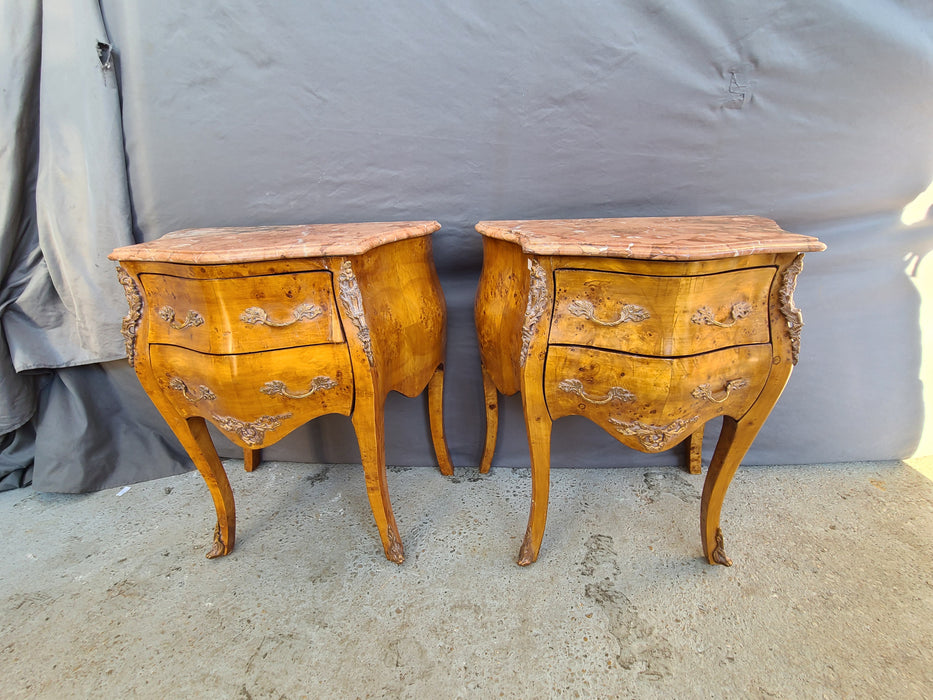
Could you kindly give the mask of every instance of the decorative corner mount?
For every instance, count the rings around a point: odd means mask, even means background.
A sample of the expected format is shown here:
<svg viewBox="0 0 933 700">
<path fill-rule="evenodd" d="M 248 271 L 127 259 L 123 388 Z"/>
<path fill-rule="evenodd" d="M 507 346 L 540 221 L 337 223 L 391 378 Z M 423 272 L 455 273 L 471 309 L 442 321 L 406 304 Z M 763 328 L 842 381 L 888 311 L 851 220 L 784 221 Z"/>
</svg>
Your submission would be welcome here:
<svg viewBox="0 0 933 700">
<path fill-rule="evenodd" d="M 142 318 L 142 301 L 139 289 L 134 280 L 119 263 L 116 268 L 119 281 L 124 289 L 129 308 L 129 312 L 122 322 L 121 330 L 125 343 L 127 358 L 131 366 L 135 366 L 136 344 L 137 332 Z"/>
<path fill-rule="evenodd" d="M 520 366 L 524 366 L 527 360 L 531 342 L 537 329 L 538 324 L 546 309 L 548 301 L 547 275 L 544 269 L 537 260 L 530 260 L 530 279 L 528 295 L 522 332 L 522 344 L 520 358 Z"/>
<path fill-rule="evenodd" d="M 795 289 L 797 276 L 802 271 L 804 254 L 798 254 L 794 260 L 784 271 L 779 292 L 780 310 L 786 320 L 790 340 L 793 366 L 797 364 L 799 356 L 801 330 L 804 325 L 801 311 L 794 304 L 793 294 Z"/>
<path fill-rule="evenodd" d="M 357 335 L 370 366 L 374 366 L 374 357 L 370 332 L 364 313 L 362 294 L 355 274 L 352 268 L 350 260 L 345 260 L 341 266 L 338 278 L 339 297 L 349 319 L 357 330 Z"/>
</svg>

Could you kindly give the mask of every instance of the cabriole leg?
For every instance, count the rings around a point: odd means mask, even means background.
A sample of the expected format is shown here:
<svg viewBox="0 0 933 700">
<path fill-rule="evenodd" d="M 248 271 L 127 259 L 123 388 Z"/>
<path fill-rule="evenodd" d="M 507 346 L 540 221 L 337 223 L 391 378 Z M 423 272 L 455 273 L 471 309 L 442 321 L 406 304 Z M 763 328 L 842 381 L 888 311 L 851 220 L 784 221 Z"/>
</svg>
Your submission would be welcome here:
<svg viewBox="0 0 933 700">
<path fill-rule="evenodd" d="M 552 422 L 544 405 L 533 409 L 526 398 L 525 413 L 531 459 L 531 469 L 532 481 L 530 514 L 525 536 L 519 554 L 517 563 L 525 567 L 537 560 L 544 533 L 547 515 L 549 492 L 550 447 Z"/>
<path fill-rule="evenodd" d="M 439 365 L 428 384 L 428 405 L 430 432 L 432 441 L 440 472 L 445 475 L 452 476 L 454 472 L 445 435 L 443 416 L 444 365 Z"/>
<path fill-rule="evenodd" d="M 400 564 L 404 561 L 404 551 L 390 502 L 386 477 L 384 431 L 384 407 L 382 402 L 376 402 L 371 396 L 364 399 L 358 397 L 352 420 L 358 441 L 365 478 L 368 497 L 384 549 L 386 557 L 393 562 Z"/>
<path fill-rule="evenodd" d="M 199 417 L 193 417 L 186 420 L 182 419 L 170 421 L 170 425 L 191 458 L 207 485 L 214 503 L 217 519 L 212 547 L 207 554 L 207 558 L 214 558 L 228 554 L 234 549 L 236 528 L 235 507 L 233 494 L 226 474 L 212 441 L 204 419 Z"/>
<path fill-rule="evenodd" d="M 486 429 L 483 452 L 479 468 L 480 473 L 489 473 L 496 446 L 498 425 L 498 391 L 490 375 L 483 365 L 482 372 L 485 408 Z"/>
<path fill-rule="evenodd" d="M 741 422 L 729 417 L 724 417 L 722 430 L 705 480 L 701 503 L 700 525 L 703 549 L 709 563 L 731 566 L 733 561 L 725 554 L 722 532 L 720 528 L 720 518 L 723 501 L 731 481 L 747 451 L 758 433 L 761 423 L 747 418 Z"/>
</svg>

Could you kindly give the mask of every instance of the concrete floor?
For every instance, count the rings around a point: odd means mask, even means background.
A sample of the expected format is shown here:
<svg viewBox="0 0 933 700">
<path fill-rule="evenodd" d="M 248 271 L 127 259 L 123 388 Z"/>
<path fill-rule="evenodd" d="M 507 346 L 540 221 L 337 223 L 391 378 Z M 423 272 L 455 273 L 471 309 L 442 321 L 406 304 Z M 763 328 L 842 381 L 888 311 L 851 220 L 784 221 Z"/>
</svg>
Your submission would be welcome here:
<svg viewBox="0 0 933 700">
<path fill-rule="evenodd" d="M 411 698 L 820 697 L 923 698 L 933 694 L 933 480 L 903 462 L 741 468 L 727 496 L 723 516 L 726 547 L 735 567 L 708 566 L 700 557 L 698 519 L 701 479 L 677 469 L 554 470 L 548 526 L 540 559 L 528 569 L 514 565 L 527 514 L 530 482 L 528 469 L 495 468 L 487 477 L 462 467 L 452 479 L 425 468 L 392 468 L 388 479 L 408 560 L 400 567 L 384 560 L 358 467 L 268 463 L 249 475 L 233 460 L 227 463 L 238 504 L 239 540 L 230 557 L 207 561 L 213 514 L 206 488 L 196 472 L 88 495 L 52 495 L 25 489 L 0 494 L 0 696 L 11 697 Z"/>
</svg>

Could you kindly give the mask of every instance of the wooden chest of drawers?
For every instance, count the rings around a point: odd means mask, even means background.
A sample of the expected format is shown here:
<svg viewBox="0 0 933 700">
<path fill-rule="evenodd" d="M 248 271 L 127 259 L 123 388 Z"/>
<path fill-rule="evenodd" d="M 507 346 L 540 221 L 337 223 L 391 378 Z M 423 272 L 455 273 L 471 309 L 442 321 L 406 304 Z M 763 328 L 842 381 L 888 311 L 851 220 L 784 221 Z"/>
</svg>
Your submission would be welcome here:
<svg viewBox="0 0 933 700">
<path fill-rule="evenodd" d="M 351 417 L 358 439 L 369 499 L 387 558 L 400 563 L 405 558 L 386 487 L 383 407 L 387 392 L 395 390 L 412 397 L 427 388 L 431 434 L 442 473 L 453 473 L 443 431 L 442 403 L 446 311 L 432 259 L 430 234 L 440 227 L 436 222 L 377 223 L 180 231 L 149 243 L 117 249 L 112 253 L 131 308 L 124 325 L 128 355 L 144 388 L 202 473 L 213 497 L 219 523 L 208 558 L 230 553 L 235 542 L 235 512 L 232 492 L 205 425 L 208 420 L 243 449 L 248 471 L 258 465 L 260 450 L 311 419 L 331 412 Z"/>
<path fill-rule="evenodd" d="M 527 532 L 519 556 L 519 564 L 535 562 L 543 536 L 548 496 L 551 422 L 564 415 L 588 417 L 628 447 L 654 453 L 690 440 L 691 470 L 698 474 L 703 425 L 713 418 L 724 415 L 724 426 L 706 478 L 701 505 L 701 536 L 709 563 L 731 564 L 723 549 L 719 518 L 725 491 L 740 462 L 780 394 L 797 359 L 801 317 L 791 298 L 803 253 L 825 248 L 817 239 L 784 232 L 772 221 L 756 217 L 666 218 L 482 222 L 476 227 L 484 236 L 484 265 L 475 307 L 486 397 L 487 433 L 481 471 L 489 470 L 495 448 L 498 394 L 521 391 L 531 453 L 532 503 Z"/>
</svg>

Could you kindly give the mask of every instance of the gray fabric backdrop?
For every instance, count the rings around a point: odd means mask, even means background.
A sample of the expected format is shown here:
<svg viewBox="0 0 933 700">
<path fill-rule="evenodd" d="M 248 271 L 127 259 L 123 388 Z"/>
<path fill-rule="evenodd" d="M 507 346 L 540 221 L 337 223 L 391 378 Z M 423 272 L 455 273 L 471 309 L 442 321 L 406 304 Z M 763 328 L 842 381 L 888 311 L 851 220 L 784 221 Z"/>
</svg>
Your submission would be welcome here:
<svg viewBox="0 0 933 700">
<path fill-rule="evenodd" d="M 3 333 L 0 344 L 0 477 L 22 482 L 31 463 L 37 489 L 84 491 L 187 469 L 186 460 L 124 363 L 118 327 L 126 305 L 106 255 L 112 247 L 188 227 L 436 218 L 435 252 L 449 306 L 447 420 L 452 457 L 459 467 L 477 464 L 483 439 L 482 396 L 471 304 L 481 263 L 481 241 L 471 226 L 480 219 L 749 213 L 772 217 L 788 230 L 820 237 L 830 249 L 807 257 L 796 296 L 806 321 L 800 364 L 745 462 L 759 464 L 903 458 L 931 448 L 925 439 L 924 364 L 921 317 L 933 302 L 927 254 L 933 244 L 933 225 L 925 211 L 902 222 L 903 209 L 933 182 L 933 7 L 928 1 L 642 2 L 327 2 L 126 3 L 119 0 L 7 0 L 0 10 L 3 147 L 0 151 L 0 310 Z M 555 423 L 554 466 L 618 466 L 673 463 L 675 454 L 649 456 L 629 450 L 581 418 Z M 327 416 L 292 434 L 266 454 L 301 461 L 356 462 L 359 458 L 349 421 Z M 433 464 L 422 400 L 392 396 L 387 410 L 389 463 Z M 528 465 L 519 399 L 504 400 L 496 465 Z M 718 431 L 708 430 L 708 454 Z M 220 439 L 225 455 L 238 452 Z"/>
</svg>

